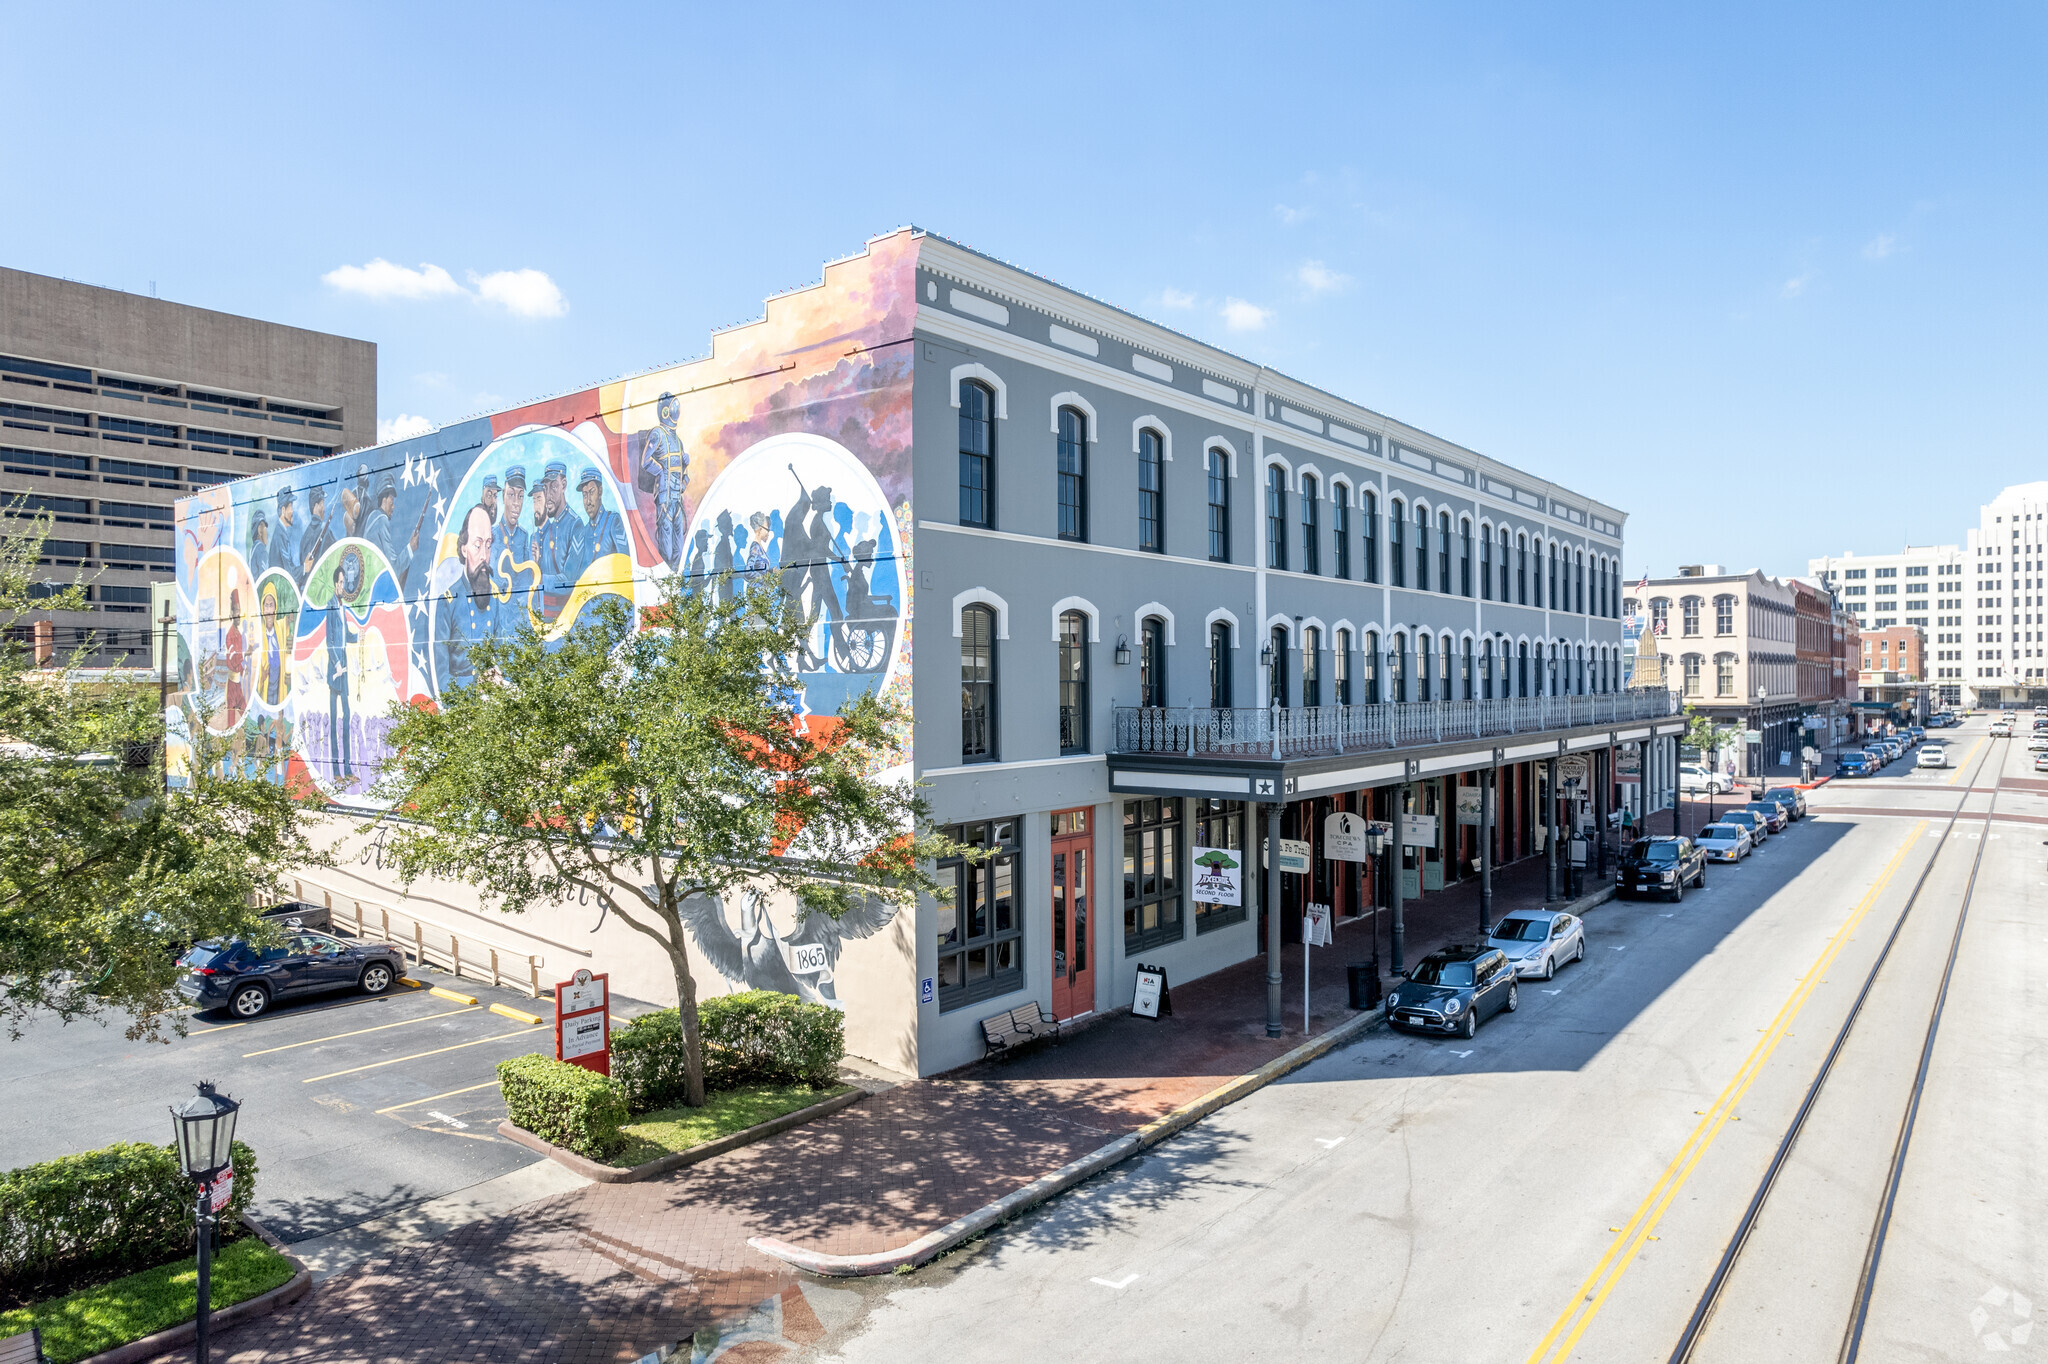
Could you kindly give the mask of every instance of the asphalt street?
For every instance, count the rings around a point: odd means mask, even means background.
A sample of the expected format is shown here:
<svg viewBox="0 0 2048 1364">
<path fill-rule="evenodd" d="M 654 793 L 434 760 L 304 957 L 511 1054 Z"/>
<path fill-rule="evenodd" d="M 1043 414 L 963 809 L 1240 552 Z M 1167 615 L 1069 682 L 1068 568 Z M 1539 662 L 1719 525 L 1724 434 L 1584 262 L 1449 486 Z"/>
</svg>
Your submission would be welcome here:
<svg viewBox="0 0 2048 1364">
<path fill-rule="evenodd" d="M 497 1061 L 526 1051 L 552 1052 L 552 1024 L 530 1025 L 489 1011 L 493 1001 L 552 1020 L 551 1001 L 414 971 L 415 978 L 478 998 L 472 1007 L 405 986 L 376 999 L 351 991 L 280 1002 L 269 1014 L 241 1023 L 213 1013 L 187 1017 L 188 1036 L 155 1043 L 125 1040 L 120 1026 L 40 1020 L 0 1052 L 0 1083 L 17 1096 L 10 1122 L 0 1128 L 0 1170 L 122 1140 L 166 1143 L 172 1137 L 168 1106 L 186 1097 L 197 1080 L 210 1080 L 243 1104 L 237 1134 L 256 1151 L 260 1170 L 254 1215 L 288 1243 L 315 1237 L 524 1168 L 540 1157 L 495 1134 L 505 1111 L 494 1080 Z M 22 1120 L 30 1108 L 19 1096 L 33 1093 L 35 1121 Z"/>
<path fill-rule="evenodd" d="M 1929 770 L 1896 763 L 1881 777 L 1813 792 L 1812 815 L 1681 903 L 1615 902 L 1587 916 L 1590 956 L 1549 983 L 1525 982 L 1520 1011 L 1491 1019 L 1472 1042 L 1374 1033 L 914 1275 L 851 1285 L 862 1305 L 807 1356 L 857 1362 L 953 1358 L 967 1341 L 978 1360 L 1350 1359 L 1413 1361 L 1658 1361 L 1669 1357 L 1923 870 L 1927 880 L 1699 1340 L 1697 1360 L 1836 1361 L 1974 854 L 1984 852 L 1948 1004 L 1878 1270 L 1862 1358 L 1950 1360 L 2025 1345 L 2034 1304 L 2048 1294 L 2048 1211 L 2038 1159 L 2048 1080 L 2039 1067 L 2048 976 L 2047 781 L 2037 781 L 2023 741 L 1987 741 L 1982 718 L 1949 738 L 1958 766 Z M 1981 818 L 2002 773 L 1997 822 Z"/>
</svg>

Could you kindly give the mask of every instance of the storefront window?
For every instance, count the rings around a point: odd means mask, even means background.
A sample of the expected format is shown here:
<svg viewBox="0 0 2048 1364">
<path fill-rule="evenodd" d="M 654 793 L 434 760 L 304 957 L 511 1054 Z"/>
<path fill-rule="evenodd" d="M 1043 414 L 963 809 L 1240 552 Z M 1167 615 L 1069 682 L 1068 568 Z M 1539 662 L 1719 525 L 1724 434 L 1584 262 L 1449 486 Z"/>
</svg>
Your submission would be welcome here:
<svg viewBox="0 0 2048 1364">
<path fill-rule="evenodd" d="M 1180 941 L 1184 936 L 1181 898 L 1182 802 L 1177 798 L 1130 801 L 1124 807 L 1123 890 L 1125 951 L 1128 955 L 1165 943 Z"/>
<path fill-rule="evenodd" d="M 1021 820 L 1010 818 L 948 827 L 945 831 L 954 840 L 993 853 L 975 865 L 962 861 L 940 862 L 939 873 L 953 880 L 953 902 L 939 907 L 937 921 L 937 997 L 942 1012 L 1022 988 Z"/>
<path fill-rule="evenodd" d="M 1245 845 L 1243 839 L 1244 819 L 1242 803 L 1215 799 L 1204 799 L 1196 802 L 1193 844 L 1198 847 L 1227 850 L 1242 854 Z M 1232 905 L 1195 900 L 1194 909 L 1197 934 L 1245 921 L 1248 907 L 1243 903 L 1252 880 L 1252 869 L 1241 865 L 1239 871 L 1240 904 Z"/>
</svg>

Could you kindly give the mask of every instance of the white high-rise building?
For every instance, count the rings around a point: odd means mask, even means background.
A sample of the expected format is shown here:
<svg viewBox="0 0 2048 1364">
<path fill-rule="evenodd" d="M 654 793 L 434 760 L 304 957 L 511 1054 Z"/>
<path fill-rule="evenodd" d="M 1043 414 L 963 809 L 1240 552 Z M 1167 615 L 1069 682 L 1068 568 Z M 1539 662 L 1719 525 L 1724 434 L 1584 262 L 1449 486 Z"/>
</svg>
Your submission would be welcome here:
<svg viewBox="0 0 2048 1364">
<path fill-rule="evenodd" d="M 1938 698 L 1948 703 L 1996 704 L 2048 698 L 2048 594 L 2048 481 L 2009 486 L 1980 508 L 1978 525 L 1966 533 L 1964 545 L 1910 546 L 1895 554 L 1818 557 L 1809 561 L 1810 575 L 1833 590 L 1865 631 L 1912 624 L 1925 628 L 1927 667 Z"/>
</svg>

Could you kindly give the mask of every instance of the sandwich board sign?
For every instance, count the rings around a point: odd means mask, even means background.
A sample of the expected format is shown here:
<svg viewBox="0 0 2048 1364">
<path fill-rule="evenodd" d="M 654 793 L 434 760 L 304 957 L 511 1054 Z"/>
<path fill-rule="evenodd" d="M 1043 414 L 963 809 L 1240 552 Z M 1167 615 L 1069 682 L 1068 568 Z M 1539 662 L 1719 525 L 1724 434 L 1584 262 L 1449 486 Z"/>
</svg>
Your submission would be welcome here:
<svg viewBox="0 0 2048 1364">
<path fill-rule="evenodd" d="M 1156 1019 L 1164 1015 L 1170 1016 L 1172 1012 L 1167 974 L 1164 968 L 1139 963 L 1137 967 L 1132 1013 L 1136 1016 Z"/>
<path fill-rule="evenodd" d="M 1303 940 L 1305 945 L 1325 947 L 1332 945 L 1331 918 L 1331 907 L 1326 904 L 1312 903 L 1306 906 L 1303 922 Z"/>
<path fill-rule="evenodd" d="M 586 969 L 577 969 L 572 980 L 556 984 L 556 1015 L 555 1026 L 556 1058 L 609 1076 L 609 1024 L 608 973 L 593 973 Z"/>
</svg>

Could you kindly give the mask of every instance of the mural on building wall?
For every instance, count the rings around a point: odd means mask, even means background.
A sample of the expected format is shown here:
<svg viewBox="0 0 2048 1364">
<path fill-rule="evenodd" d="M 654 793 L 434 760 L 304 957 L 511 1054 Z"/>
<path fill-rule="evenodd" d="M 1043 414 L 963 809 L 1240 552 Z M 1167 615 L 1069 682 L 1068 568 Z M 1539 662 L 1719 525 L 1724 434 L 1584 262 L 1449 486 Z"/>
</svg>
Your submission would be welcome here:
<svg viewBox="0 0 2048 1364">
<path fill-rule="evenodd" d="M 698 952 L 736 991 L 758 989 L 794 995 L 837 1008 L 844 1008 L 835 987 L 835 974 L 846 940 L 871 938 L 893 920 L 898 907 L 875 899 L 837 919 L 823 914 L 803 915 L 786 938 L 773 921 L 764 894 L 751 890 L 742 894 L 737 933 L 730 923 L 721 897 L 701 895 L 683 903 L 683 917 Z"/>
<path fill-rule="evenodd" d="M 363 806 L 386 758 L 393 704 L 425 705 L 474 679 L 466 656 L 473 642 L 533 625 L 547 641 L 564 639 L 608 596 L 641 610 L 658 599 L 661 577 L 679 572 L 714 589 L 728 570 L 741 593 L 777 584 L 799 602 L 810 625 L 797 659 L 805 723 L 825 727 L 848 697 L 871 690 L 909 698 L 910 418 L 915 237 L 901 232 L 827 268 L 823 285 L 770 299 L 764 321 L 718 334 L 710 358 L 444 428 L 424 436 L 221 485 L 178 504 L 179 680 L 168 709 L 174 778 L 191 763 L 190 735 L 204 727 L 225 744 L 222 762 Z M 908 768 L 907 726 L 890 764 Z"/>
</svg>

